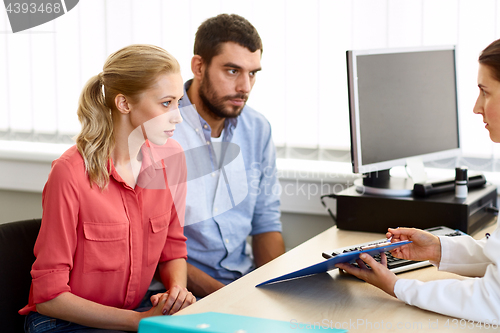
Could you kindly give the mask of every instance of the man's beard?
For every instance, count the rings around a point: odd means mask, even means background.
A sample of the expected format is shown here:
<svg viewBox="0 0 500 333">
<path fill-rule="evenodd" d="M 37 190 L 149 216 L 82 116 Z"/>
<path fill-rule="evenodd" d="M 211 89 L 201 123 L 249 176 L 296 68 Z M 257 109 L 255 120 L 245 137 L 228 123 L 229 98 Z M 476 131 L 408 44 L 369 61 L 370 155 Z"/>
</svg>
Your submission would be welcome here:
<svg viewBox="0 0 500 333">
<path fill-rule="evenodd" d="M 208 70 L 206 70 L 204 80 L 201 82 L 199 90 L 199 95 L 202 101 L 207 108 L 211 113 L 217 117 L 222 118 L 234 118 L 238 117 L 241 113 L 245 105 L 239 106 L 234 106 L 224 107 L 224 102 L 234 99 L 242 99 L 246 103 L 249 95 L 243 94 L 238 94 L 220 97 L 217 94 L 211 81 L 209 77 Z"/>
</svg>

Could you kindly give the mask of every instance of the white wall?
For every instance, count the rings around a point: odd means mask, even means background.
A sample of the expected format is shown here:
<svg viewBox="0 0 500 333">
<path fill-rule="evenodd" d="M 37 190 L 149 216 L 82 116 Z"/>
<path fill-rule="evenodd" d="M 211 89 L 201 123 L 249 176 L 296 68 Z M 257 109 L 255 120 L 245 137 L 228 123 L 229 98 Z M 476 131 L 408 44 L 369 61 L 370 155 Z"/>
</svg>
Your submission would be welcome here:
<svg viewBox="0 0 500 333">
<path fill-rule="evenodd" d="M 88 78 L 100 72 L 106 56 L 119 48 L 132 43 L 153 43 L 168 49 L 181 63 L 183 78 L 191 78 L 189 67 L 195 31 L 203 20 L 222 12 L 237 13 L 246 17 L 256 26 L 264 42 L 263 67 L 248 103 L 266 115 L 272 125 L 275 142 L 279 145 L 349 149 L 349 135 L 345 59 L 345 50 L 430 45 L 457 45 L 457 58 L 462 139 L 465 154 L 496 157 L 500 152 L 498 146 L 491 143 L 480 119 L 471 112 L 477 92 L 476 82 L 477 56 L 484 47 L 500 35 L 500 0 L 341 0 L 241 0 L 82 0 L 72 11 L 57 19 L 24 33 L 11 34 L 5 11 L 0 11 L 0 131 L 51 134 L 74 134 L 80 129 L 76 116 L 76 105 L 81 88 Z M 0 205 L 3 221 L 36 217 L 40 214 L 40 194 L 17 191 L 40 191 L 48 172 L 48 161 L 42 163 L 30 153 L 19 153 L 14 164 L 9 151 L 9 157 L 0 160 Z M 323 229 L 329 218 L 320 207 L 318 195 L 307 198 L 298 195 L 283 199 L 285 226 L 290 220 L 297 235 Z M 298 228 L 300 220 L 318 227 Z M 11 169 L 22 175 L 12 177 Z M 289 183 L 301 177 L 282 180 Z M 302 180 L 312 185 L 316 180 Z M 35 178 L 22 177 L 29 174 Z"/>
<path fill-rule="evenodd" d="M 23 33 L 0 33 L 0 80 L 0 130 L 47 134 L 56 132 L 74 134 L 80 129 L 75 115 L 77 100 L 83 84 L 92 76 L 100 72 L 106 56 L 120 48 L 132 43 L 150 43 L 160 45 L 172 53 L 181 63 L 183 78 L 191 78 L 190 67 L 194 35 L 199 24 L 207 18 L 224 12 L 240 14 L 249 19 L 259 31 L 264 43 L 263 67 L 249 101 L 250 105 L 265 114 L 271 123 L 276 144 L 312 148 L 349 148 L 349 138 L 345 51 L 349 49 L 358 49 L 442 45 L 457 45 L 459 102 L 464 153 L 469 155 L 496 156 L 500 151 L 490 141 L 480 119 L 471 112 L 477 92 L 476 82 L 477 56 L 482 49 L 500 35 L 500 0 L 344 0 L 340 1 L 318 0 L 87 0 L 80 2 L 74 9 L 57 19 Z M 10 31 L 6 13 L 0 10 L 0 30 Z"/>
</svg>

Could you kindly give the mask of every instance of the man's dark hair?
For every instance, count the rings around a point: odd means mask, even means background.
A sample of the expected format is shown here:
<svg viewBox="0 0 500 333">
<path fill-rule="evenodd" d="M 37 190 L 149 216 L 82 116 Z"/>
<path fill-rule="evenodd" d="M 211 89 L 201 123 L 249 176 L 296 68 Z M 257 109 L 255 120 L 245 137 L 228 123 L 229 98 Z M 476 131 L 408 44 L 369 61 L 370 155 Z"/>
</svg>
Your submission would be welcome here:
<svg viewBox="0 0 500 333">
<path fill-rule="evenodd" d="M 203 22 L 199 27 L 196 33 L 194 47 L 194 54 L 200 56 L 208 66 L 213 57 L 220 54 L 222 43 L 229 42 L 233 42 L 247 48 L 252 52 L 259 50 L 263 51 L 262 42 L 258 32 L 252 24 L 244 18 L 235 14 L 221 14 L 215 17 L 210 18 Z"/>
</svg>

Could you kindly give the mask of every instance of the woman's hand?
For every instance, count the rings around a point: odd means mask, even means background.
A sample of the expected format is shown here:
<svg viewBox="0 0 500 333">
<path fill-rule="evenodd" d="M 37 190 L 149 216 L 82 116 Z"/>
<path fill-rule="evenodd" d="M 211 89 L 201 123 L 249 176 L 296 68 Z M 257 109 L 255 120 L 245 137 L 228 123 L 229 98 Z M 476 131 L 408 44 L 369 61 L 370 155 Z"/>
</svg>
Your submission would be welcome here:
<svg viewBox="0 0 500 333">
<path fill-rule="evenodd" d="M 391 242 L 395 242 L 408 240 L 413 242 L 413 243 L 399 247 L 391 251 L 392 255 L 398 258 L 420 261 L 427 260 L 438 262 L 441 260 L 441 245 L 438 237 L 428 232 L 419 229 L 409 228 L 401 228 L 393 229 L 389 228 L 386 237 L 391 238 L 392 236 Z"/>
<path fill-rule="evenodd" d="M 161 312 L 159 314 L 167 315 L 171 315 L 192 304 L 196 302 L 196 298 L 185 288 L 176 285 L 166 292 L 158 294 L 151 296 L 151 300 L 153 308 L 161 308 Z"/>
<path fill-rule="evenodd" d="M 152 300 L 153 305 L 152 308 L 147 311 L 143 312 L 137 312 L 141 319 L 144 318 L 155 316 L 159 316 L 164 315 L 163 310 L 166 301 L 168 297 L 168 293 L 161 293 L 151 296 L 151 302 Z M 166 295 L 166 297 L 162 296 Z M 155 302 L 153 302 L 154 298 Z"/>
<path fill-rule="evenodd" d="M 364 252 L 357 261 L 359 268 L 347 263 L 340 263 L 335 266 L 381 289 L 390 295 L 396 297 L 394 291 L 394 287 L 398 277 L 387 268 L 387 258 L 384 252 L 381 255 L 381 263 L 378 263 L 374 258 Z M 370 270 L 366 265 L 367 263 L 371 268 Z"/>
</svg>

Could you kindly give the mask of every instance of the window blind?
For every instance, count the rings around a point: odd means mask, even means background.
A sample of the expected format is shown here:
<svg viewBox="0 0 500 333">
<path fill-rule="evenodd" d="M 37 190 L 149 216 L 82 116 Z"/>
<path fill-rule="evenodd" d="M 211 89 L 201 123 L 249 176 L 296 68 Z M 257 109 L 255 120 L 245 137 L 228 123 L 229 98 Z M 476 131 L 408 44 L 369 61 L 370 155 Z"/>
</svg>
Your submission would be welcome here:
<svg viewBox="0 0 500 333">
<path fill-rule="evenodd" d="M 430 45 L 457 45 L 457 56 L 460 126 L 464 154 L 477 157 L 496 157 L 500 152 L 490 141 L 480 116 L 471 113 L 477 94 L 477 58 L 481 50 L 500 35 L 500 0 L 355 0 L 347 1 L 313 0 L 87 0 L 80 2 L 74 9 L 53 21 L 24 32 L 12 34 L 5 11 L 0 11 L 0 139 L 66 142 L 79 131 L 80 126 L 76 114 L 78 98 L 84 84 L 92 76 L 100 72 L 107 56 L 122 47 L 134 43 L 156 44 L 171 52 L 180 62 L 184 80 L 191 78 L 190 63 L 196 29 L 206 19 L 221 13 L 235 13 L 245 17 L 259 30 L 264 46 L 262 66 L 248 104 L 265 115 L 272 125 L 274 141 L 281 148 L 330 151 L 350 149 L 345 50 Z"/>
</svg>

